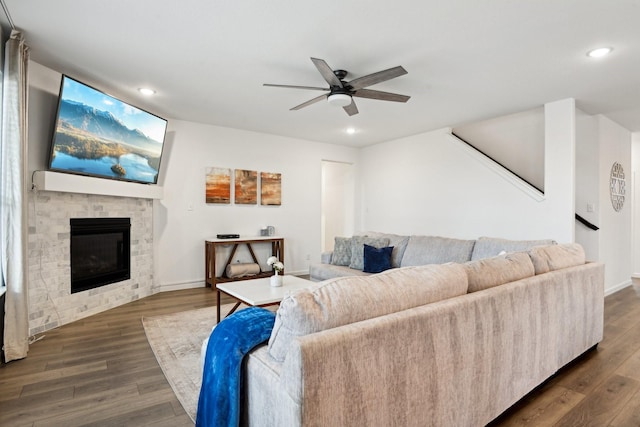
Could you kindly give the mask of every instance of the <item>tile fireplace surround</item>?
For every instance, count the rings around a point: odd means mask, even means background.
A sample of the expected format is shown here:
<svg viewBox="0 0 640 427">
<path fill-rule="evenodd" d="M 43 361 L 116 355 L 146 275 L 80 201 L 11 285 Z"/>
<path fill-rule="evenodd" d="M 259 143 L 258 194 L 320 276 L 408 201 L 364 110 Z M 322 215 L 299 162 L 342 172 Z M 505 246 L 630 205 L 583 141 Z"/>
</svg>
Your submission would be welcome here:
<svg viewBox="0 0 640 427">
<path fill-rule="evenodd" d="M 144 297 L 157 292 L 153 284 L 153 200 L 145 198 L 125 197 L 38 190 L 29 192 L 28 290 L 30 335 L 34 335 Z M 70 283 L 70 218 L 129 217 L 131 221 L 131 279 L 82 292 L 71 294 Z"/>
</svg>

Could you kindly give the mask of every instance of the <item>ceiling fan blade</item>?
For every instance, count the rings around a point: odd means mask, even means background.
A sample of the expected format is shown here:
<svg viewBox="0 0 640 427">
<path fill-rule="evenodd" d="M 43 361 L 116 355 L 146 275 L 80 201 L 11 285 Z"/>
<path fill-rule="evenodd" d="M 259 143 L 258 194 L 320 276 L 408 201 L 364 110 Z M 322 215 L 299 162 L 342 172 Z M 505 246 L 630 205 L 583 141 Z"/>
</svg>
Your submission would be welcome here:
<svg viewBox="0 0 640 427">
<path fill-rule="evenodd" d="M 317 90 L 328 91 L 331 89 L 326 88 L 307 86 L 288 85 L 274 84 L 263 84 L 263 86 L 273 87 L 290 88 L 296 89 Z"/>
<path fill-rule="evenodd" d="M 321 95 L 317 97 L 305 102 L 290 109 L 291 110 L 298 110 L 318 102 L 323 100 L 327 98 L 328 95 Z"/>
<path fill-rule="evenodd" d="M 354 100 L 352 99 L 352 103 L 344 107 L 343 108 L 348 115 L 351 116 L 358 114 L 359 111 L 358 110 Z"/>
<path fill-rule="evenodd" d="M 315 58 L 310 58 L 320 73 L 330 86 L 334 86 L 343 87 L 343 84 L 326 62 L 324 60 Z"/>
<path fill-rule="evenodd" d="M 361 77 L 355 79 L 347 83 L 354 89 L 360 89 L 385 81 L 407 74 L 407 72 L 402 66 L 398 66 L 392 68 L 374 73 Z"/>
<path fill-rule="evenodd" d="M 366 89 L 360 89 L 353 93 L 352 96 L 371 99 L 390 101 L 399 102 L 407 102 L 410 98 L 410 96 L 403 95 L 392 93 L 374 90 Z"/>
</svg>

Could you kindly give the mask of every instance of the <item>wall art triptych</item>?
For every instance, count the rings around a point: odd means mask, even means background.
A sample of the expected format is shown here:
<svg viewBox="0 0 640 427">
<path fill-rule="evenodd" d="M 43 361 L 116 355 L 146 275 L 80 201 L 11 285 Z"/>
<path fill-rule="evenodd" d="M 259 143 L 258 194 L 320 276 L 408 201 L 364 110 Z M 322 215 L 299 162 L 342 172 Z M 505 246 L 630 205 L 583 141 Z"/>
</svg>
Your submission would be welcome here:
<svg viewBox="0 0 640 427">
<path fill-rule="evenodd" d="M 260 172 L 260 178 L 258 181 L 258 172 L 249 170 L 235 169 L 233 175 L 230 168 L 210 167 L 206 169 L 206 184 L 205 193 L 206 203 L 227 204 L 231 204 L 231 189 L 233 180 L 234 196 L 234 204 L 253 205 L 258 204 L 258 185 L 260 185 L 260 204 L 267 206 L 281 206 L 281 173 Z"/>
</svg>

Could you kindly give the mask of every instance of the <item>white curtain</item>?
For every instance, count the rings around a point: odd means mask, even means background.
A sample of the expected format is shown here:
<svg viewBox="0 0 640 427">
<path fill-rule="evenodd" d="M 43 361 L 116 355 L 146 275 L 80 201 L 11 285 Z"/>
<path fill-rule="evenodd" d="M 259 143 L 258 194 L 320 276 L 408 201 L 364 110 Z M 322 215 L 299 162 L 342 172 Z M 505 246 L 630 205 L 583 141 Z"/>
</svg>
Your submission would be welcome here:
<svg viewBox="0 0 640 427">
<path fill-rule="evenodd" d="M 29 338 L 27 288 L 27 200 L 26 196 L 27 180 L 27 151 L 28 49 L 20 32 L 14 30 L 5 46 L 0 143 L 0 239 L 2 245 L 0 252 L 0 268 L 2 283 L 6 286 L 5 305 L 4 345 L 3 349 L 6 362 L 27 357 Z"/>
</svg>

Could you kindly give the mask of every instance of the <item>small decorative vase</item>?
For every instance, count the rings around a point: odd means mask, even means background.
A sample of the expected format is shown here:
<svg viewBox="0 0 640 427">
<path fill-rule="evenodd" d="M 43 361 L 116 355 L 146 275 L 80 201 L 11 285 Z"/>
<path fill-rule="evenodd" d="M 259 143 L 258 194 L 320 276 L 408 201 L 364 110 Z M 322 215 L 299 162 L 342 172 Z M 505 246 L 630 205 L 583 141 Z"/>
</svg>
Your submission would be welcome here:
<svg viewBox="0 0 640 427">
<path fill-rule="evenodd" d="M 283 284 L 283 276 L 279 275 L 276 272 L 276 274 L 270 277 L 270 285 L 273 287 L 281 287 Z"/>
</svg>

